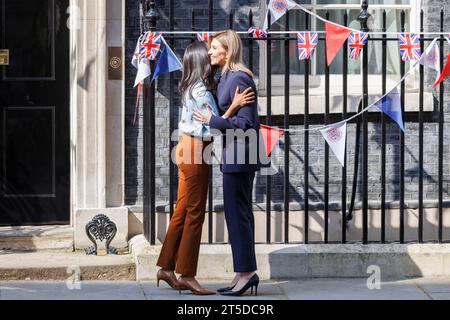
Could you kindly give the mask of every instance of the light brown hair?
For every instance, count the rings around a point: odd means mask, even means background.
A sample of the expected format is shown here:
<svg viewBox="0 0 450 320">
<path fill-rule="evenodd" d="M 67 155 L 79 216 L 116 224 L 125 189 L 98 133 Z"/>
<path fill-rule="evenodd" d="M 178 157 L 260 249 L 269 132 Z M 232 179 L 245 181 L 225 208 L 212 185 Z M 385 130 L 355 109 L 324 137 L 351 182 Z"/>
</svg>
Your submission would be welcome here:
<svg viewBox="0 0 450 320">
<path fill-rule="evenodd" d="M 209 46 L 211 46 L 211 42 L 216 39 L 228 53 L 229 57 L 222 71 L 223 72 L 229 70 L 234 72 L 239 71 L 243 71 L 253 78 L 253 74 L 251 70 L 247 68 L 243 62 L 243 47 L 242 40 L 236 32 L 232 30 L 226 30 L 215 33 L 209 37 Z"/>
</svg>

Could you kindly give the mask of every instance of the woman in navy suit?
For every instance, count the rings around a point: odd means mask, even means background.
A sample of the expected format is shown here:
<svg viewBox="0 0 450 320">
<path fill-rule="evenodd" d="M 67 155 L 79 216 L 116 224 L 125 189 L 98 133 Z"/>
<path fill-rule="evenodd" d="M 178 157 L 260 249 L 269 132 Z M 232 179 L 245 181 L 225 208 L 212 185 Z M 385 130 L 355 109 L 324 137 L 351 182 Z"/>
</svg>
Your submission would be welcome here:
<svg viewBox="0 0 450 320">
<path fill-rule="evenodd" d="M 222 295 L 241 296 L 247 289 L 255 287 L 255 295 L 259 281 L 255 256 L 254 233 L 254 219 L 252 207 L 252 194 L 255 172 L 260 169 L 259 154 L 259 130 L 260 126 L 258 114 L 256 89 L 252 73 L 243 63 L 243 46 L 240 38 L 232 29 L 213 34 L 209 39 L 210 47 L 209 53 L 211 65 L 221 67 L 221 76 L 217 88 L 217 97 L 220 114 L 224 114 L 231 104 L 235 95 L 251 88 L 255 94 L 252 103 L 243 106 L 231 117 L 226 118 L 214 115 L 210 112 L 195 112 L 194 116 L 197 120 L 210 125 L 211 129 L 219 129 L 223 134 L 223 156 L 221 168 L 223 175 L 224 205 L 225 215 L 232 249 L 234 269 L 236 275 L 230 286 L 218 290 Z"/>
</svg>

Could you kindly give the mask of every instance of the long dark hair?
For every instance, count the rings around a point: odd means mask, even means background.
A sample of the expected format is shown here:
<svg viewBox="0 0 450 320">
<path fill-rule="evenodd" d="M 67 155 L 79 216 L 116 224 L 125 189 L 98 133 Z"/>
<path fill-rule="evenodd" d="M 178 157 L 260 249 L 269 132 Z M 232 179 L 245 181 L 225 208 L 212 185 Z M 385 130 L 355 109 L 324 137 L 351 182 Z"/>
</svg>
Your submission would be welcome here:
<svg viewBox="0 0 450 320">
<path fill-rule="evenodd" d="M 183 67 L 182 78 L 179 87 L 183 100 L 186 92 L 192 97 L 192 90 L 194 85 L 200 80 L 204 83 L 207 89 L 211 91 L 215 90 L 216 85 L 214 77 L 217 68 L 211 66 L 209 58 L 207 45 L 203 42 L 194 42 L 187 46 L 183 59 Z"/>
</svg>

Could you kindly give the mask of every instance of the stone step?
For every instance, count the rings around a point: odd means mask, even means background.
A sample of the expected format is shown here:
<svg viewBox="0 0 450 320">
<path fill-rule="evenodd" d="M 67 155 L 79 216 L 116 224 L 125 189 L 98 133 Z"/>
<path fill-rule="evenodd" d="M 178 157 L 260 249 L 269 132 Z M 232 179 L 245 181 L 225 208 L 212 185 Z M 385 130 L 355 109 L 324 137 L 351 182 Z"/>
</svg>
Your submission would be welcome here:
<svg viewBox="0 0 450 320">
<path fill-rule="evenodd" d="M 31 251 L 53 251 L 72 252 L 74 245 L 74 232 L 73 227 L 69 226 L 22 226 L 18 227 L 0 227 L 0 250 L 16 252 Z"/>
<path fill-rule="evenodd" d="M 275 279 L 319 278 L 325 277 L 336 278 L 367 278 L 372 274 L 377 274 L 384 278 L 393 278 L 450 276 L 450 244 L 395 244 L 370 244 L 366 245 L 358 244 L 290 244 L 256 245 L 256 255 L 259 277 L 264 280 Z M 197 277 L 201 279 L 232 279 L 234 275 L 232 254 L 230 245 L 213 244 L 215 245 L 202 245 L 200 249 Z M 129 246 L 136 264 L 137 280 L 154 280 L 158 269 L 156 263 L 161 249 L 161 245 L 151 246 L 141 234 L 129 240 Z"/>
<path fill-rule="evenodd" d="M 15 280 L 66 280 L 70 282 L 89 280 L 136 280 L 136 269 L 131 255 L 88 256 L 81 252 L 66 253 L 64 252 L 20 252 L 0 251 L 0 280 L 6 281 Z"/>
</svg>

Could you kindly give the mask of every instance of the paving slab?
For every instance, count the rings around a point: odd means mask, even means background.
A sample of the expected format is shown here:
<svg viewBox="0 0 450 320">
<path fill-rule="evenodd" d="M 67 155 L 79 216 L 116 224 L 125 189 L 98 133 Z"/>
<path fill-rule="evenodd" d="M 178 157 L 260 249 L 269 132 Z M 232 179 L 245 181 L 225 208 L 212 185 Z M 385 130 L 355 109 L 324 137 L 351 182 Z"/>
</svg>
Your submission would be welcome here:
<svg viewBox="0 0 450 320">
<path fill-rule="evenodd" d="M 450 293 L 431 293 L 429 294 L 433 300 L 450 300 Z"/>
<path fill-rule="evenodd" d="M 285 300 L 286 298 L 276 281 L 265 281 L 261 282 L 258 288 L 258 296 L 251 295 L 250 289 L 242 297 L 228 297 L 220 295 L 220 294 L 208 296 L 195 296 L 189 291 L 183 291 L 180 295 L 178 291 L 174 290 L 164 283 L 160 281 L 160 287 L 157 287 L 155 282 L 146 281 L 141 283 L 147 299 L 152 300 L 231 300 Z M 209 280 L 207 281 L 201 281 L 202 286 L 208 289 L 215 291 L 220 288 L 227 286 L 229 282 Z"/>
<path fill-rule="evenodd" d="M 235 301 L 258 300 L 391 300 L 450 300 L 450 278 L 436 278 L 396 280 L 385 280 L 380 283 L 380 289 L 368 289 L 366 279 L 356 278 L 317 278 L 315 279 L 278 280 L 261 281 L 258 290 L 258 296 L 250 295 L 249 290 L 243 297 L 227 297 L 219 295 L 207 296 L 196 296 L 188 291 L 183 291 L 181 295 L 162 281 L 158 288 L 155 281 L 136 282 L 132 281 L 28 281 L 6 281 L 0 282 L 0 300 L 94 300 L 192 300 L 224 300 Z M 226 286 L 228 282 L 221 280 L 206 280 L 200 279 L 199 281 L 204 287 L 213 290 Z M 78 289 L 77 284 L 81 285 Z"/>
<path fill-rule="evenodd" d="M 299 281 L 288 281 L 280 284 L 281 288 L 289 299 L 294 300 L 412 300 L 425 300 L 430 298 L 422 290 L 413 283 L 400 281 L 388 282 L 380 282 L 380 289 L 369 289 L 365 279 L 307 279 Z"/>
<path fill-rule="evenodd" d="M 422 288 L 427 292 L 432 293 L 446 293 L 450 294 L 450 279 L 446 278 L 419 278 L 413 280 L 416 285 Z"/>
<path fill-rule="evenodd" d="M 23 281 L 19 282 L 5 282 L 0 285 L 0 299 L 3 300 L 95 300 L 146 300 L 139 283 L 132 281 L 114 281 L 108 282 L 98 281 L 81 282 L 78 288 L 77 283 L 71 282 L 68 283 L 59 281 L 57 282 L 46 282 Z"/>
</svg>

